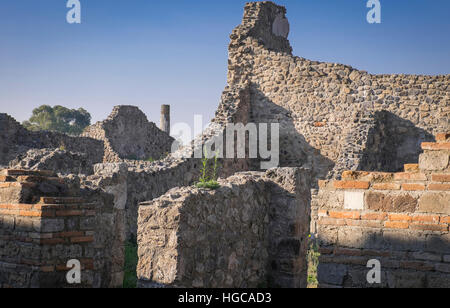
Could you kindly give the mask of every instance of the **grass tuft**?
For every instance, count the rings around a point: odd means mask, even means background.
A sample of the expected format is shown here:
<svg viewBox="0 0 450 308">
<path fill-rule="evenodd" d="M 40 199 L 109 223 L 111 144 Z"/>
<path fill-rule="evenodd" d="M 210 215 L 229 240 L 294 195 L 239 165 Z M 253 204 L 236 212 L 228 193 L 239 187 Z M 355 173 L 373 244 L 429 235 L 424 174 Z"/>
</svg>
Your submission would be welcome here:
<svg viewBox="0 0 450 308">
<path fill-rule="evenodd" d="M 137 273 L 136 268 L 137 270 L 138 256 L 138 249 L 136 241 L 132 240 L 126 242 L 125 249 L 125 256 L 124 277 L 123 288 L 137 288 Z"/>
<path fill-rule="evenodd" d="M 317 243 L 313 240 L 310 235 L 309 244 L 309 249 L 307 257 L 308 269 L 308 288 L 318 288 L 317 270 L 319 263 L 319 257 L 320 255 Z"/>
</svg>

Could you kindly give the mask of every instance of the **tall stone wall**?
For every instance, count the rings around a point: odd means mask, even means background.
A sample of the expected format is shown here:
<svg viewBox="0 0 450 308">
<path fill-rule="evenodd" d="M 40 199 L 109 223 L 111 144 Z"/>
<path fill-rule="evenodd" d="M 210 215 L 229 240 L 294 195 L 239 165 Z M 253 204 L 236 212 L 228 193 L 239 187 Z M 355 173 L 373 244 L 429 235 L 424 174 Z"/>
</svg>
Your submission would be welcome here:
<svg viewBox="0 0 450 308">
<path fill-rule="evenodd" d="M 168 155 L 171 151 L 174 140 L 170 135 L 162 131 L 153 123 L 149 122 L 145 114 L 136 107 L 132 106 L 116 106 L 109 117 L 105 120 L 87 128 L 83 134 L 83 136 L 103 141 L 105 146 L 105 151 L 104 162 L 120 162 L 124 160 L 158 160 Z"/>
<path fill-rule="evenodd" d="M 250 83 L 252 122 L 277 122 L 282 125 L 281 148 L 281 166 L 296 166 L 303 165 L 312 167 L 316 178 L 337 177 L 345 170 L 399 171 L 403 164 L 417 162 L 421 142 L 432 141 L 435 133 L 448 130 L 450 126 L 450 75 L 438 76 L 404 75 L 373 75 L 346 65 L 313 61 L 294 56 L 286 35 L 274 30 L 281 21 L 286 23 L 286 9 L 265 0 L 246 4 L 242 24 L 233 31 L 229 48 L 228 85 Z M 391 153 L 389 158 L 382 153 Z"/>
<path fill-rule="evenodd" d="M 139 252 L 138 279 L 140 287 L 260 287 L 267 286 L 290 287 L 306 287 L 306 256 L 308 236 L 310 195 L 309 188 L 309 174 L 306 170 L 285 168 L 271 170 L 266 173 L 240 173 L 225 180 L 220 180 L 221 187 L 215 191 L 197 189 L 192 187 L 176 188 L 159 198 L 140 205 L 138 238 Z"/>
<path fill-rule="evenodd" d="M 421 154 L 419 164 L 407 164 L 403 173 L 392 173 L 353 171 L 344 172 L 342 181 L 320 181 L 320 189 L 313 205 L 315 231 L 318 235 L 321 256 L 319 261 L 318 278 L 321 287 L 387 287 L 394 288 L 417 287 L 431 287 L 435 288 L 450 287 L 450 167 L 449 163 L 450 149 L 450 134 L 441 134 L 437 136 L 438 143 L 424 143 L 422 147 L 425 153 Z M 380 283 L 370 284 L 367 278 L 370 268 L 366 268 L 369 260 L 378 260 L 381 265 Z"/>
</svg>

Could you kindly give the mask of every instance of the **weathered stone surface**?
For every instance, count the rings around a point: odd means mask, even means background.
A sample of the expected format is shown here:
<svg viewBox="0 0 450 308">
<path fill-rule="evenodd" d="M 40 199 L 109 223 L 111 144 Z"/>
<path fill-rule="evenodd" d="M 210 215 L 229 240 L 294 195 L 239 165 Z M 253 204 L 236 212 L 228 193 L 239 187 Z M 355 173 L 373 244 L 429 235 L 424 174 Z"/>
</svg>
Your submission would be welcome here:
<svg viewBox="0 0 450 308">
<path fill-rule="evenodd" d="M 27 130 L 11 117 L 6 114 L 0 114 L 0 154 L 0 165 L 8 166 L 10 162 L 14 160 L 19 155 L 26 155 L 27 151 L 31 149 L 56 149 L 65 148 L 66 151 L 86 154 L 89 159 L 90 165 L 102 162 L 103 156 L 103 142 L 87 138 L 68 136 L 64 134 L 52 132 L 32 132 Z"/>
<path fill-rule="evenodd" d="M 333 285 L 340 286 L 343 284 L 345 276 L 347 275 L 347 266 L 345 265 L 326 264 L 320 263 L 318 267 L 318 280 L 322 283 Z"/>
<path fill-rule="evenodd" d="M 440 193 L 427 193 L 422 196 L 419 200 L 419 212 L 435 213 L 450 214 L 450 192 L 442 192 Z"/>
<path fill-rule="evenodd" d="M 84 174 L 88 175 L 93 173 L 93 164 L 97 162 L 89 158 L 86 153 L 72 152 L 59 149 L 33 149 L 24 154 L 18 156 L 15 160 L 10 163 L 10 168 L 18 169 L 37 170 L 50 170 L 62 174 Z"/>
<path fill-rule="evenodd" d="M 225 180 L 218 181 L 222 186 L 215 191 L 201 190 L 190 187 L 173 189 L 163 196 L 148 203 L 142 203 L 139 212 L 139 228 L 138 233 L 139 255 L 138 275 L 141 287 L 160 285 L 171 287 L 256 287 L 262 285 L 269 285 L 281 287 L 306 287 L 306 253 L 308 245 L 309 215 L 310 202 L 308 172 L 293 168 L 272 169 L 265 173 L 240 173 Z"/>
<path fill-rule="evenodd" d="M 99 122 L 92 126 L 87 128 L 83 134 L 83 136 L 104 141 L 105 147 L 105 151 L 104 162 L 119 162 L 127 159 L 132 160 L 157 160 L 168 155 L 171 151 L 174 140 L 168 133 L 161 131 L 154 123 L 149 122 L 145 114 L 136 107 L 132 106 L 116 106 L 108 119 L 102 122 Z"/>
<path fill-rule="evenodd" d="M 394 212 L 415 212 L 417 205 L 417 199 L 412 196 L 408 194 L 394 195 L 387 194 L 374 192 L 367 192 L 365 196 L 365 203 L 368 209 L 373 211 Z"/>
<path fill-rule="evenodd" d="M 421 169 L 423 170 L 432 171 L 439 171 L 444 169 L 448 167 L 449 163 L 449 153 L 442 152 L 436 151 L 429 151 L 419 156 L 420 160 L 419 164 Z"/>
</svg>

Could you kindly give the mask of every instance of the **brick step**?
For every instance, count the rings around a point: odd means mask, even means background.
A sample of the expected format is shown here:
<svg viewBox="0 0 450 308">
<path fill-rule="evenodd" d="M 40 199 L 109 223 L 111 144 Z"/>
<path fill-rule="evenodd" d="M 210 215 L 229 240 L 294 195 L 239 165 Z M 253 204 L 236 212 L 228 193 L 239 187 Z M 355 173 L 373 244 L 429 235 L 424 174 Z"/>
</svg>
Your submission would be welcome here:
<svg viewBox="0 0 450 308">
<path fill-rule="evenodd" d="M 56 176 L 55 172 L 51 171 L 44 170 L 34 171 L 30 170 L 12 169 L 5 169 L 0 171 L 0 176 L 8 176 L 12 177 L 25 176 L 30 176 L 51 177 L 56 177 Z"/>
<path fill-rule="evenodd" d="M 41 197 L 39 203 L 42 204 L 50 205 L 67 204 L 81 204 L 85 203 L 85 199 L 78 197 Z"/>
<path fill-rule="evenodd" d="M 425 150 L 430 150 L 434 151 L 441 150 L 450 150 L 450 142 L 434 142 L 436 143 L 428 142 L 424 142 L 426 143 L 422 143 L 422 149 Z"/>
<path fill-rule="evenodd" d="M 407 172 L 418 172 L 419 170 L 419 164 L 405 164 L 404 167 L 404 171 Z"/>
</svg>

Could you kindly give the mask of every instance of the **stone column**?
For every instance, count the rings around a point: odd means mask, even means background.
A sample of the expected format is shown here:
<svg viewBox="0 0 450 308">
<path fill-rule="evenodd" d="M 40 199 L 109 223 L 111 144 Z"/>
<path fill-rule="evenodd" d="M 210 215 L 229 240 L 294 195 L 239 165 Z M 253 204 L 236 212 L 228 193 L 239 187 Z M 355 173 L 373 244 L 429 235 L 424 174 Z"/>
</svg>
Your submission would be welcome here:
<svg viewBox="0 0 450 308">
<path fill-rule="evenodd" d="M 161 129 L 163 131 L 169 134 L 170 134 L 170 105 L 162 105 L 161 110 L 160 130 Z"/>
</svg>

